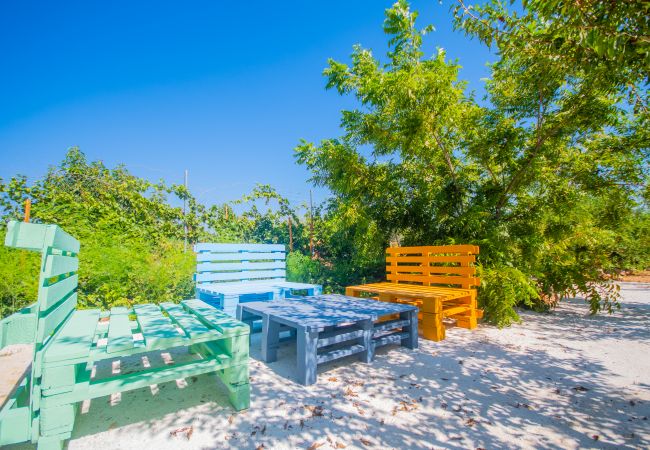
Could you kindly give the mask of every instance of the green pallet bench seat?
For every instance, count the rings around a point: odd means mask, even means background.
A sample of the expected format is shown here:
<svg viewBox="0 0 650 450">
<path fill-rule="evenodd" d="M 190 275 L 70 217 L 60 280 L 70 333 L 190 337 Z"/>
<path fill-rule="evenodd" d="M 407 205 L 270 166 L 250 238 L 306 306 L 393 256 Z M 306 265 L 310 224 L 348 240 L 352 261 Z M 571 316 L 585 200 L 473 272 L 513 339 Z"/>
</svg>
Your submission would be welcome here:
<svg viewBox="0 0 650 450">
<path fill-rule="evenodd" d="M 195 275 L 196 287 L 196 296 L 233 317 L 236 315 L 237 305 L 249 301 L 263 301 L 291 297 L 297 291 L 304 291 L 310 296 L 322 294 L 322 287 L 319 285 L 286 281 L 286 250 L 283 244 L 198 243 L 194 247 L 197 257 L 197 270 Z"/>
<path fill-rule="evenodd" d="M 249 326 L 208 305 L 199 299 L 185 300 L 179 304 L 169 303 L 136 305 L 131 308 L 115 307 L 108 311 L 94 309 L 76 310 L 79 242 L 56 225 L 9 222 L 7 231 L 6 246 L 42 252 L 38 299 L 34 305 L 0 321 L 0 362 L 4 351 L 27 346 L 30 358 L 12 359 L 17 367 L 11 380 L 3 374 L 3 381 L 15 386 L 1 387 L 0 393 L 5 392 L 0 408 L 0 446 L 30 440 L 42 448 L 62 448 L 63 442 L 71 436 L 78 407 L 82 401 L 206 373 L 215 372 L 228 390 L 230 401 L 236 410 L 248 409 L 250 396 L 248 366 Z M 178 361 L 168 360 L 161 367 L 144 364 L 137 371 L 97 376 L 95 372 L 100 362 L 115 361 L 135 355 L 166 352 L 174 348 L 189 349 L 189 357 Z"/>
</svg>

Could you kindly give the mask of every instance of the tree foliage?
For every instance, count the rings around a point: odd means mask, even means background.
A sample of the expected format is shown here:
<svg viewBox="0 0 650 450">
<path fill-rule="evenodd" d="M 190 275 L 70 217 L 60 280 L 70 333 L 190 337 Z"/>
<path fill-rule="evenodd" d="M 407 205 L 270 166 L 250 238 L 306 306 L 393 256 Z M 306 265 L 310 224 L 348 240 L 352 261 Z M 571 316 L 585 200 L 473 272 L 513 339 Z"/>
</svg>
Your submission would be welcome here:
<svg viewBox="0 0 650 450">
<path fill-rule="evenodd" d="M 374 225 L 384 245 L 395 236 L 405 244 L 472 243 L 480 245 L 485 283 L 480 298 L 489 318 L 502 326 L 518 318 L 511 307 L 521 303 L 547 307 L 563 296 L 582 294 L 589 300 L 593 312 L 615 305 L 618 293 L 607 275 L 619 267 L 625 228 L 648 220 L 646 206 L 648 162 L 646 91 L 642 90 L 642 79 L 628 76 L 641 73 L 637 53 L 629 57 L 626 78 L 597 69 L 581 54 L 558 58 L 561 47 L 546 45 L 550 34 L 557 33 L 557 17 L 543 18 L 546 9 L 528 12 L 523 17 L 505 10 L 499 1 L 473 11 L 466 7 L 457 10 L 457 26 L 498 49 L 499 60 L 491 66 L 491 76 L 486 85 L 486 106 L 480 106 L 458 77 L 459 67 L 441 48 L 433 56 L 424 56 L 421 42 L 431 28 L 416 28 L 417 15 L 401 0 L 387 11 L 384 25 L 389 47 L 384 63 L 364 47 L 354 46 L 350 65 L 330 59 L 324 72 L 328 88 L 356 98 L 359 108 L 342 112 L 340 137 L 324 140 L 318 145 L 303 141 L 296 149 L 297 160 L 312 170 L 314 182 L 328 187 L 336 197 L 331 214 L 353 213 L 361 224 Z M 647 240 L 645 248 L 629 249 L 623 260 L 639 251 L 647 263 Z M 635 98 L 643 91 L 641 108 Z M 561 28 L 568 37 L 572 31 Z"/>
<path fill-rule="evenodd" d="M 199 241 L 289 243 L 286 216 L 293 216 L 295 250 L 304 250 L 308 245 L 304 222 L 282 197 L 269 186 L 259 186 L 239 201 L 207 208 L 196 200 L 184 186 L 153 183 L 134 176 L 123 166 L 111 169 L 100 162 L 89 162 L 78 148 L 72 148 L 59 166 L 52 167 L 44 177 L 30 184 L 25 176 L 16 176 L 6 182 L 0 181 L 0 231 L 3 236 L 7 220 L 23 218 L 24 199 L 30 197 L 32 204 L 31 213 L 32 221 L 57 224 L 81 241 L 79 295 L 79 306 L 107 308 L 145 302 L 177 301 L 194 296 L 193 273 L 195 269 L 195 259 L 190 245 Z M 36 301 L 39 256 L 31 252 L 14 250 L 1 246 L 0 255 L 0 317 Z M 257 201 L 277 203 L 277 207 L 261 212 L 256 205 Z M 244 210 L 237 215 L 233 209 L 239 205 Z M 184 199 L 187 206 L 185 215 L 181 206 Z M 188 246 L 184 252 L 186 230 Z"/>
</svg>

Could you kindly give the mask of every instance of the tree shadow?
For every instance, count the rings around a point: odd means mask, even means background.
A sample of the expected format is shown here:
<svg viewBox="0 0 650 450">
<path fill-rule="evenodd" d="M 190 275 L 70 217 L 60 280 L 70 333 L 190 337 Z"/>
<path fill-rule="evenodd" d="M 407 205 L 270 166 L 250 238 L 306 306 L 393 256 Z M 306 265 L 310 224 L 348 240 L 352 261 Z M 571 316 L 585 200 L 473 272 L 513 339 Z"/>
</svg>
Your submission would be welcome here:
<svg viewBox="0 0 650 450">
<path fill-rule="evenodd" d="M 316 385 L 302 386 L 291 379 L 296 356 L 293 344 L 281 345 L 276 362 L 267 365 L 257 360 L 260 351 L 254 340 L 251 349 L 251 409 L 237 414 L 229 405 L 227 394 L 213 374 L 186 379 L 187 387 L 180 388 L 175 382 L 125 393 L 112 405 L 107 398 L 93 400 L 87 412 L 79 413 L 70 447 L 127 448 L 136 445 L 160 448 L 259 448 L 307 448 L 316 443 L 324 448 L 408 448 L 419 449 L 442 448 L 650 448 L 650 392 L 647 373 L 639 373 L 636 381 L 630 382 L 597 351 L 602 346 L 610 346 L 613 352 L 629 351 L 629 358 L 647 361 L 648 312 L 650 287 L 624 287 L 622 309 L 613 315 L 589 316 L 583 299 L 569 300 L 551 314 L 523 312 L 524 324 L 500 331 L 484 324 L 474 331 L 454 328 L 443 342 L 421 341 L 417 351 L 393 345 L 379 349 L 374 362 L 366 365 L 352 357 L 321 366 Z M 174 430 L 192 426 L 193 435 L 170 435 Z M 151 357 L 151 364 L 164 364 L 164 358 Z M 172 352 L 173 360 L 186 357 Z M 123 363 L 123 370 L 131 370 L 130 363 Z"/>
</svg>

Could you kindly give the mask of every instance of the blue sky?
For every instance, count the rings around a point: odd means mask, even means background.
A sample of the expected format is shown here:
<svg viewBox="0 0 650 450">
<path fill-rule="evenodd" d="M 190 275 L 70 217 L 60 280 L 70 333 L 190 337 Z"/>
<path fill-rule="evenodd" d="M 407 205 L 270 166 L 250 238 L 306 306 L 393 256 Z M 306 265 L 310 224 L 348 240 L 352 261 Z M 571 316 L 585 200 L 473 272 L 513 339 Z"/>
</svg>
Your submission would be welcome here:
<svg viewBox="0 0 650 450">
<path fill-rule="evenodd" d="M 92 1 L 49 2 L 26 0 L 0 3 L 0 161 L 0 177 L 6 179 L 19 172 L 32 179 L 44 176 L 48 166 L 59 163 L 69 146 L 79 146 L 91 160 L 103 160 L 109 167 L 123 162 L 137 176 L 181 184 L 184 168 L 189 170 L 190 189 L 203 203 L 212 204 L 237 199 L 258 183 L 269 183 L 294 202 L 306 201 L 310 188 L 308 171 L 294 163 L 293 150 L 300 138 L 316 141 L 339 135 L 340 110 L 353 107 L 353 101 L 324 89 L 325 81 L 321 74 L 328 56 L 347 63 L 353 44 L 359 43 L 383 57 L 387 40 L 381 28 L 385 10 L 393 1 L 200 2 Z M 470 82 L 469 87 L 482 95 L 482 77 L 487 76 L 486 62 L 493 59 L 485 47 L 452 30 L 449 2 L 413 1 L 412 8 L 420 11 L 419 26 L 431 23 L 438 29 L 427 39 L 427 51 L 433 53 L 436 46 L 442 47 L 463 66 L 460 76 Z M 318 202 L 328 194 L 317 188 L 313 195 Z"/>
</svg>

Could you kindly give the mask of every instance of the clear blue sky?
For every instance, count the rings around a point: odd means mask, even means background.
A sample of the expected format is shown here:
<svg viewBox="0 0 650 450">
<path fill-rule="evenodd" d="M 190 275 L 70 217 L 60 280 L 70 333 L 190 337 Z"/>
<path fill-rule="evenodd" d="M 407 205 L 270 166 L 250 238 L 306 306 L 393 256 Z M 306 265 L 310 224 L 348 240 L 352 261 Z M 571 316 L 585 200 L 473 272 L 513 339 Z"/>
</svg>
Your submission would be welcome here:
<svg viewBox="0 0 650 450">
<path fill-rule="evenodd" d="M 190 189 L 207 205 L 237 199 L 258 183 L 270 183 L 294 202 L 303 201 L 309 195 L 308 172 L 294 162 L 293 149 L 301 137 L 314 141 L 339 135 L 340 109 L 351 108 L 353 102 L 325 89 L 322 73 L 328 57 L 347 62 L 355 42 L 372 49 L 376 55 L 385 55 L 387 40 L 381 29 L 384 11 L 393 1 L 342 1 L 336 0 L 280 2 L 71 1 L 55 2 L 22 0 L 0 3 L 0 177 L 6 179 L 19 172 L 33 179 L 44 175 L 48 166 L 59 163 L 69 146 L 79 146 L 91 160 L 101 159 L 110 167 L 122 162 L 136 175 L 155 180 L 162 178 L 171 183 L 182 183 L 184 168 L 190 171 Z M 481 78 L 487 75 L 485 63 L 492 59 L 488 50 L 451 28 L 450 2 L 414 1 L 411 7 L 420 11 L 420 27 L 431 22 L 438 30 L 428 38 L 427 51 L 442 47 L 464 67 L 460 76 L 470 82 L 470 88 L 482 93 Z M 321 189 L 314 192 L 317 202 L 327 194 Z"/>
</svg>

